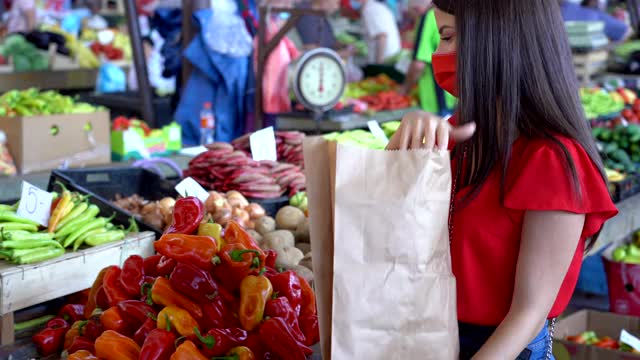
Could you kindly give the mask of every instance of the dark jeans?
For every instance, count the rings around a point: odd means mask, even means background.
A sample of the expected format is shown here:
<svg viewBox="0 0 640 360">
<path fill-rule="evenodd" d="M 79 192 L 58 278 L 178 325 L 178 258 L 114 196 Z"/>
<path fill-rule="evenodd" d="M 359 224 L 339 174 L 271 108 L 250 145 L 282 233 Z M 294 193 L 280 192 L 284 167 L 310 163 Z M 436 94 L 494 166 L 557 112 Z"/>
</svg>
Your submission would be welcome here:
<svg viewBox="0 0 640 360">
<path fill-rule="evenodd" d="M 481 326 L 463 323 L 459 323 L 460 349 L 460 359 L 463 360 L 471 359 L 473 355 L 478 352 L 482 345 L 486 342 L 496 329 L 495 327 L 485 326 Z M 527 346 L 516 360 L 546 360 L 546 356 L 550 340 L 547 323 L 533 341 Z M 551 360 L 555 360 L 552 355 Z"/>
</svg>

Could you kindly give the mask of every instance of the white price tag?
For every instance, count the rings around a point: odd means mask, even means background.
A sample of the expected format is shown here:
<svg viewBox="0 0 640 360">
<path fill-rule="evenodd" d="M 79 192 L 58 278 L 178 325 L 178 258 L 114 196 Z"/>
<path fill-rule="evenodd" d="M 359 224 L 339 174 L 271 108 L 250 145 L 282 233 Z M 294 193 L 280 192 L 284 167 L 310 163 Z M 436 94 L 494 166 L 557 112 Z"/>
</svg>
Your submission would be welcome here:
<svg viewBox="0 0 640 360">
<path fill-rule="evenodd" d="M 277 151 L 275 135 L 273 127 L 270 127 L 257 131 L 250 136 L 250 146 L 253 160 L 258 161 L 266 160 L 273 161 L 277 161 Z"/>
<path fill-rule="evenodd" d="M 640 339 L 630 334 L 630 333 L 623 329 L 621 332 L 620 337 L 620 342 L 624 343 L 628 345 L 637 351 L 640 351 Z"/>
<path fill-rule="evenodd" d="M 177 192 L 184 197 L 193 196 L 199 199 L 204 203 L 209 198 L 209 193 L 198 183 L 191 177 L 187 177 L 174 187 Z"/>
<path fill-rule="evenodd" d="M 386 135 L 382 129 L 377 121 L 373 120 L 367 122 L 368 127 L 372 134 L 377 138 L 386 142 L 388 142 L 388 139 Z"/>
<path fill-rule="evenodd" d="M 22 192 L 19 206 L 17 212 L 18 215 L 38 223 L 44 226 L 47 226 L 49 220 L 53 195 L 23 180 L 22 187 Z"/>
</svg>

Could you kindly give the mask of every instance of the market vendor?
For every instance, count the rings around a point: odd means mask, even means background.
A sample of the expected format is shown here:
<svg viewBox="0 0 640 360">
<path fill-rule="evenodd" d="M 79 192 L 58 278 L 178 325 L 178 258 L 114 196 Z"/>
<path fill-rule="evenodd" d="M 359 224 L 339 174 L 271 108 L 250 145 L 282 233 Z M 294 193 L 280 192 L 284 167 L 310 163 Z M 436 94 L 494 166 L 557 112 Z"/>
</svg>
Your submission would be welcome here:
<svg viewBox="0 0 640 360">
<path fill-rule="evenodd" d="M 425 112 L 412 113 L 404 118 L 401 127 L 390 141 L 389 149 L 446 149 L 453 142 L 452 163 L 453 173 L 450 230 L 452 267 L 456 280 L 461 359 L 554 359 L 550 352 L 552 343 L 547 326 L 565 310 L 575 288 L 585 250 L 592 247 L 606 220 L 618 214 L 609 194 L 602 163 L 582 110 L 566 32 L 557 0 L 493 0 L 489 9 L 483 1 L 434 0 L 436 19 L 442 41 L 432 59 L 435 77 L 441 87 L 459 98 L 458 112 L 450 122 Z"/>
<path fill-rule="evenodd" d="M 8 13 L 7 24 L 7 33 L 17 33 L 19 32 L 24 33 L 32 31 L 36 26 L 37 17 L 35 0 L 12 0 Z"/>
<path fill-rule="evenodd" d="M 598 0 L 583 0 L 580 5 L 579 1 L 572 0 L 560 0 L 562 13 L 563 17 L 565 21 L 594 21 L 603 22 L 605 26 L 604 32 L 611 42 L 620 42 L 626 40 L 632 34 L 632 30 L 625 22 L 620 20 L 600 9 Z"/>
<path fill-rule="evenodd" d="M 381 64 L 391 61 L 401 52 L 401 40 L 398 26 L 390 9 L 385 4 L 375 0 L 352 0 L 352 8 L 360 10 L 363 26 L 368 40 L 369 58 L 369 63 Z"/>
<path fill-rule="evenodd" d="M 416 85 L 418 86 L 418 95 L 421 108 L 426 111 L 437 114 L 444 115 L 449 113 L 454 107 L 456 102 L 453 96 L 443 91 L 436 83 L 433 76 L 432 67 L 432 55 L 436 50 L 440 41 L 440 37 L 432 5 L 432 0 L 411 0 L 409 4 L 409 13 L 416 18 L 417 24 L 415 41 L 413 53 L 412 61 L 403 84 L 399 89 L 399 93 L 406 95 L 413 91 Z"/>
</svg>

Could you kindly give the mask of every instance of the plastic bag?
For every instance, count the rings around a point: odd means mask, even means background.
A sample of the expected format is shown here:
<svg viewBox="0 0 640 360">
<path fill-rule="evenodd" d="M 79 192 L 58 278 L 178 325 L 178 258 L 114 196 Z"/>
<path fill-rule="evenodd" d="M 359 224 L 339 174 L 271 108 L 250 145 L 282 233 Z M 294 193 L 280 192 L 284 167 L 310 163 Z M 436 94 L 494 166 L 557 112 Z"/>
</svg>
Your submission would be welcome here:
<svg viewBox="0 0 640 360">
<path fill-rule="evenodd" d="M 354 62 L 352 57 L 349 57 L 349 58 L 346 63 L 345 70 L 346 76 L 346 80 L 348 83 L 357 82 L 363 79 L 364 78 L 364 74 L 361 68 L 358 67 Z"/>
<path fill-rule="evenodd" d="M 98 77 L 96 83 L 96 93 L 102 93 L 125 92 L 127 83 L 126 79 L 126 75 L 123 70 L 119 67 L 115 65 L 110 63 L 106 63 L 101 66 L 98 73 Z"/>
<path fill-rule="evenodd" d="M 249 56 L 252 51 L 252 39 L 246 28 L 244 20 L 237 14 L 237 5 L 231 0 L 216 0 L 212 5 L 212 14 L 204 34 L 206 44 L 209 49 L 216 52 L 234 57 L 242 57 Z"/>
</svg>

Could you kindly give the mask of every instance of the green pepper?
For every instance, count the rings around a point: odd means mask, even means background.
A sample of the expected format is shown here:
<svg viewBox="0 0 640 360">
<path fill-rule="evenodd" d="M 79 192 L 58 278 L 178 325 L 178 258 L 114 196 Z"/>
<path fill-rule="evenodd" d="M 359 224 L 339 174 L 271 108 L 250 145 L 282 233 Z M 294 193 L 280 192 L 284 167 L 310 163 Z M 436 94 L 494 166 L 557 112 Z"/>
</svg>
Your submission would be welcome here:
<svg viewBox="0 0 640 360">
<path fill-rule="evenodd" d="M 90 220 L 95 218 L 100 212 L 99 208 L 95 205 L 90 205 L 86 211 L 75 219 L 70 221 L 62 227 L 57 230 L 54 236 L 56 239 L 62 238 L 74 232 L 81 223 L 85 223 Z"/>
<path fill-rule="evenodd" d="M 96 246 L 111 242 L 122 240 L 126 236 L 124 231 L 120 230 L 116 230 L 100 234 L 98 234 L 88 237 L 85 241 L 88 245 L 92 246 Z"/>
<path fill-rule="evenodd" d="M 15 222 L 29 224 L 37 226 L 41 225 L 36 222 L 30 220 L 19 216 L 14 212 L 4 210 L 6 211 L 0 211 L 0 221 L 5 222 Z"/>
<path fill-rule="evenodd" d="M 23 241 L 21 242 L 29 241 L 52 240 L 52 236 L 47 233 L 35 233 L 27 231 L 21 230 L 0 230 L 0 238 L 6 241 Z"/>
<path fill-rule="evenodd" d="M 60 256 L 64 254 L 65 250 L 61 248 L 49 248 L 49 249 L 17 257 L 17 264 L 29 264 L 33 263 L 47 260 L 55 258 Z"/>
<path fill-rule="evenodd" d="M 104 227 L 115 215 L 115 214 L 108 218 L 103 218 L 103 217 L 95 219 L 83 224 L 79 224 L 79 227 L 66 238 L 63 244 L 64 248 L 68 247 L 76 241 L 80 236 L 89 231 L 97 228 Z"/>
<path fill-rule="evenodd" d="M 37 240 L 35 241 L 3 241 L 0 245 L 4 249 L 30 249 L 42 247 L 56 247 L 63 248 L 57 241 L 53 240 Z"/>
<path fill-rule="evenodd" d="M 13 222 L 7 222 L 5 223 L 0 223 L 0 230 L 20 230 L 33 232 L 37 232 L 38 228 L 37 226 L 30 224 L 21 223 Z"/>
</svg>

